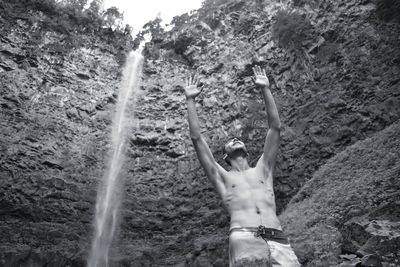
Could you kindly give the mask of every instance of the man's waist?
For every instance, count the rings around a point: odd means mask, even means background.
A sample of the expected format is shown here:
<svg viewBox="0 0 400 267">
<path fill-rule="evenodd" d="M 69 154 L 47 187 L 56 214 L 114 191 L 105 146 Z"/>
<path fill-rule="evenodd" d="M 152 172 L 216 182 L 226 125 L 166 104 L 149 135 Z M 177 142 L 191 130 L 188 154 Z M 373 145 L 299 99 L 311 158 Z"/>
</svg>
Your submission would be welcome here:
<svg viewBox="0 0 400 267">
<path fill-rule="evenodd" d="M 287 244 L 289 243 L 288 239 L 282 230 L 277 229 L 273 228 L 269 228 L 262 225 L 261 225 L 257 227 L 232 227 L 229 232 L 229 236 L 230 235 L 234 232 L 245 232 L 254 233 L 254 236 L 262 238 L 267 241 L 275 241 L 280 243 Z"/>
<path fill-rule="evenodd" d="M 265 228 L 281 230 L 282 228 L 279 220 L 275 214 L 273 213 L 268 214 L 268 216 L 255 216 L 251 213 L 247 214 L 241 213 L 236 213 L 232 214 L 231 212 L 230 229 L 237 228 L 242 228 L 250 230 L 255 229 L 256 229 L 261 225 L 265 227 Z"/>
</svg>

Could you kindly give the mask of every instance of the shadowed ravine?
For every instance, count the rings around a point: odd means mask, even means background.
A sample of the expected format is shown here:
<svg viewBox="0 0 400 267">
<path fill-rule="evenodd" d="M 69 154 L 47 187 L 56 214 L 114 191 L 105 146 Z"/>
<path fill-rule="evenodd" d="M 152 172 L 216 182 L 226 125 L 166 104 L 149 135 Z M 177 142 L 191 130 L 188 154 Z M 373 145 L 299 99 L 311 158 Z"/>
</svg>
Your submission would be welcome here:
<svg viewBox="0 0 400 267">
<path fill-rule="evenodd" d="M 102 183 L 99 188 L 97 197 L 95 221 L 95 232 L 92 245 L 91 253 L 88 262 L 88 267 L 97 267 L 108 266 L 108 255 L 110 247 L 118 222 L 118 210 L 121 202 L 120 195 L 117 190 L 120 189 L 122 181 L 119 176 L 124 160 L 124 146 L 128 122 L 127 124 L 125 114 L 131 95 L 135 103 L 136 92 L 138 88 L 140 74 L 143 62 L 143 56 L 138 52 L 131 52 L 128 56 L 124 67 L 122 81 L 120 87 L 117 104 L 112 126 L 112 154 L 107 173 L 104 176 Z"/>
</svg>

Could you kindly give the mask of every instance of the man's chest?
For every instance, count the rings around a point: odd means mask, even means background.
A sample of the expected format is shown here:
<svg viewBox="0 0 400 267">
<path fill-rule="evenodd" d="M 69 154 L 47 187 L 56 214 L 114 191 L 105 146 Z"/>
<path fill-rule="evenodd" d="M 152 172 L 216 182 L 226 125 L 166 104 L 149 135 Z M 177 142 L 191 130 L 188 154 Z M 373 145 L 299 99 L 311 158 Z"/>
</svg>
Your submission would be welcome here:
<svg viewBox="0 0 400 267">
<path fill-rule="evenodd" d="M 263 173 L 252 170 L 253 171 L 237 173 L 230 172 L 229 177 L 225 180 L 226 192 L 224 199 L 227 204 L 232 207 L 250 208 L 256 206 L 260 208 L 263 207 L 265 208 L 265 204 L 273 205 L 275 197 L 273 188 L 272 177 L 265 176 Z"/>
<path fill-rule="evenodd" d="M 249 190 L 253 191 L 257 190 L 261 190 L 272 189 L 272 177 L 269 177 L 262 172 L 254 168 L 241 172 L 229 172 L 225 180 L 226 189 L 229 191 L 241 191 L 241 192 Z"/>
</svg>

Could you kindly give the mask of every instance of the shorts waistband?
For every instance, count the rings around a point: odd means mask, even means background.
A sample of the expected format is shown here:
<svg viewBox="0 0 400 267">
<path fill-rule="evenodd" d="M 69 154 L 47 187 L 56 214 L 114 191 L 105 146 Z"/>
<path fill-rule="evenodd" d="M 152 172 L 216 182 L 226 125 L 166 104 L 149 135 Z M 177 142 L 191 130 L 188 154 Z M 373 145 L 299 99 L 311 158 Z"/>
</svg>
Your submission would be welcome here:
<svg viewBox="0 0 400 267">
<path fill-rule="evenodd" d="M 241 232 L 258 232 L 260 228 L 271 233 L 272 235 L 276 233 L 279 234 L 283 234 L 283 231 L 278 229 L 273 228 L 269 228 L 261 226 L 257 227 L 234 227 L 229 230 L 229 233 L 238 231 Z"/>
<path fill-rule="evenodd" d="M 257 227 L 234 227 L 230 229 L 229 234 L 233 233 L 234 232 L 247 232 L 254 233 L 255 237 L 260 237 L 267 241 L 273 241 L 278 242 L 284 244 L 289 244 L 289 242 L 285 234 L 281 230 L 272 228 L 268 228 L 261 225 Z"/>
</svg>

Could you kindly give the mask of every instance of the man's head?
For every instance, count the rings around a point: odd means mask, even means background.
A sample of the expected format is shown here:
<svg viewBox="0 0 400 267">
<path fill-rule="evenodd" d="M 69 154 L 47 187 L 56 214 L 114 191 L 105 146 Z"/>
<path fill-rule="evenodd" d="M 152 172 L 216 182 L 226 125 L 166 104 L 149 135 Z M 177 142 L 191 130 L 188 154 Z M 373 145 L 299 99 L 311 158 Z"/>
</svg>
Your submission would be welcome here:
<svg viewBox="0 0 400 267">
<path fill-rule="evenodd" d="M 230 161 L 235 158 L 240 156 L 245 157 L 247 157 L 248 153 L 246 147 L 242 141 L 238 138 L 236 137 L 230 139 L 225 143 L 224 148 L 224 160 L 230 165 L 231 165 Z"/>
</svg>

